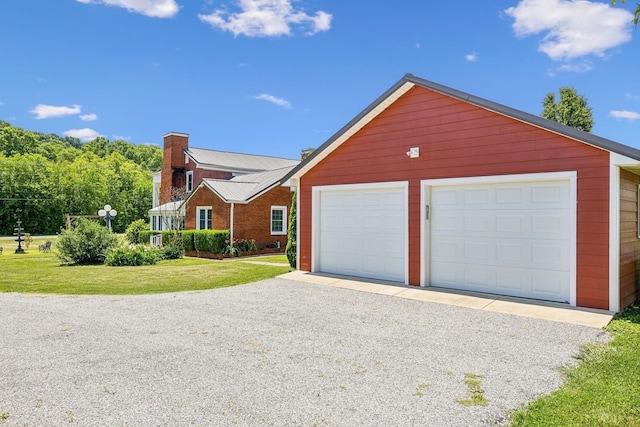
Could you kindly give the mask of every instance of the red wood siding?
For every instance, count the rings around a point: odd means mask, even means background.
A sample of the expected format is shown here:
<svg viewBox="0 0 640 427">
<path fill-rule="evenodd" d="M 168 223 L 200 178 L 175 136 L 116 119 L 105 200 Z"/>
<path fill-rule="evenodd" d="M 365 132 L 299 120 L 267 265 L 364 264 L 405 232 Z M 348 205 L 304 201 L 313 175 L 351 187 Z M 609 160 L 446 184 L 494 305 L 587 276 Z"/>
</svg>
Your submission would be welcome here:
<svg viewBox="0 0 640 427">
<path fill-rule="evenodd" d="M 620 309 L 625 308 L 637 300 L 638 296 L 638 270 L 637 265 L 640 260 L 640 240 L 638 237 L 638 186 L 640 183 L 640 176 L 634 174 L 625 170 L 620 170 L 620 177 L 620 274 Z"/>
<path fill-rule="evenodd" d="M 313 186 L 323 185 L 402 181 L 409 181 L 409 283 L 420 285 L 420 179 L 430 179 L 566 171 L 577 171 L 578 180 L 577 283 L 577 306 L 609 309 L 608 270 L 609 154 L 605 151 L 440 94 L 424 88 L 416 86 L 404 95 L 304 175 L 300 180 L 299 239 L 301 271 L 311 270 L 311 191 Z M 405 153 L 412 147 L 420 147 L 420 157 L 412 160 Z"/>
</svg>

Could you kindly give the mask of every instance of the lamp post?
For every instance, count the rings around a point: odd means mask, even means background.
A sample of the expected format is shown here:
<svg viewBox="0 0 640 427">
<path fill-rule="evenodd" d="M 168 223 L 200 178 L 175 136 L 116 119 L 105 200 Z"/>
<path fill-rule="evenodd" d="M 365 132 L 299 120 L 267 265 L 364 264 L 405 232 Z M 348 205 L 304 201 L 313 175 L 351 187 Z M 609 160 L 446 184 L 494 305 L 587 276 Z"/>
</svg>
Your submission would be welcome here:
<svg viewBox="0 0 640 427">
<path fill-rule="evenodd" d="M 98 210 L 98 214 L 101 218 L 105 220 L 108 229 L 111 230 L 111 220 L 117 215 L 117 211 L 116 210 L 111 208 L 112 207 L 108 204 L 103 207 L 105 208 Z"/>
</svg>

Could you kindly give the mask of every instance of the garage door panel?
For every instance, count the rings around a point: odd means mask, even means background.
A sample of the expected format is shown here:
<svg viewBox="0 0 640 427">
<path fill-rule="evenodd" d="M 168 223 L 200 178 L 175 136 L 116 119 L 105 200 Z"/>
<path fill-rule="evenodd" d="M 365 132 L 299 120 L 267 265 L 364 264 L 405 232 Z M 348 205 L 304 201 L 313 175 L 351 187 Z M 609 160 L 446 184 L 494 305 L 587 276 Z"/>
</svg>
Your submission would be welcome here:
<svg viewBox="0 0 640 427">
<path fill-rule="evenodd" d="M 406 212 L 407 206 L 405 192 L 402 187 L 393 188 L 375 188 L 360 190 L 325 190 L 320 192 L 319 225 L 317 223 L 319 239 L 317 263 L 317 271 L 405 282 L 406 258 Z"/>
<path fill-rule="evenodd" d="M 432 285 L 476 291 L 563 301 L 568 301 L 569 293 L 572 232 L 569 180 L 436 186 L 429 187 L 431 215 L 428 225 L 430 255 L 428 277 Z"/>
<path fill-rule="evenodd" d="M 514 268 L 477 265 L 469 265 L 461 266 L 457 263 L 439 264 L 432 272 L 432 286 L 486 293 L 494 293 L 512 296 L 567 302 L 565 284 L 569 278 L 567 272 L 533 270 Z"/>
</svg>

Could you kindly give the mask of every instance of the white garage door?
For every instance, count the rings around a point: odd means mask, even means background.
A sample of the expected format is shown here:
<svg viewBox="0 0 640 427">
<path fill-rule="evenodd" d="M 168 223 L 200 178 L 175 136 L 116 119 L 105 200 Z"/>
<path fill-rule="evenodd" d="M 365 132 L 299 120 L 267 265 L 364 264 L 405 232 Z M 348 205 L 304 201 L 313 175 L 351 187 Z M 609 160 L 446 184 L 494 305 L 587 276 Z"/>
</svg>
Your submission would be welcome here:
<svg viewBox="0 0 640 427">
<path fill-rule="evenodd" d="M 406 192 L 403 187 L 385 188 L 349 189 L 349 186 L 342 189 L 333 189 L 318 191 L 319 207 L 316 214 L 320 221 L 316 225 L 316 271 L 393 281 L 405 282 L 407 249 Z"/>
<path fill-rule="evenodd" d="M 569 179 L 552 181 L 526 182 L 468 185 L 452 185 L 427 187 L 430 194 L 430 223 L 429 248 L 430 266 L 429 277 L 431 285 L 466 290 L 563 302 L 570 302 L 571 267 L 575 230 L 571 203 Z"/>
</svg>

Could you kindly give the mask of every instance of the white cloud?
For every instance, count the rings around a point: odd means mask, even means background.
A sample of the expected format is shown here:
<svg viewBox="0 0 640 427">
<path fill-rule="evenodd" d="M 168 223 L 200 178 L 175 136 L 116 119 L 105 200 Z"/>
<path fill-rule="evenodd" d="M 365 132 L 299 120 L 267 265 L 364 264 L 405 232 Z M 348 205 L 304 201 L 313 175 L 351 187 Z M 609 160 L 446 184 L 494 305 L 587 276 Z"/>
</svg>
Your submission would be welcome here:
<svg viewBox="0 0 640 427">
<path fill-rule="evenodd" d="M 259 94 L 261 95 L 252 96 L 252 98 L 265 101 L 270 102 L 279 106 L 283 107 L 287 109 L 291 109 L 292 108 L 291 104 L 287 101 L 281 98 L 276 97 L 268 94 Z"/>
<path fill-rule="evenodd" d="M 640 96 L 639 95 L 635 95 L 630 93 L 626 93 L 625 96 L 627 99 L 636 100 L 640 100 Z M 0 104 L 1 106 L 1 102 Z"/>
<path fill-rule="evenodd" d="M 232 32 L 234 36 L 243 35 L 251 37 L 268 37 L 286 35 L 290 35 L 292 25 L 304 26 L 307 30 L 307 34 L 311 35 L 323 31 L 330 30 L 332 15 L 323 11 L 319 11 L 313 16 L 306 14 L 302 9 L 294 9 L 291 3 L 296 0 L 238 0 L 241 12 L 231 13 L 223 9 L 217 9 L 208 15 L 198 14 L 200 20 L 223 30 Z"/>
<path fill-rule="evenodd" d="M 585 61 L 581 63 L 570 63 L 564 64 L 558 67 L 556 71 L 565 72 L 584 73 L 589 71 L 593 68 L 593 64 L 589 61 Z"/>
<path fill-rule="evenodd" d="M 97 115 L 92 113 L 93 114 L 89 114 L 81 115 L 78 117 L 83 121 L 94 121 L 98 119 Z"/>
<path fill-rule="evenodd" d="M 470 62 L 476 62 L 479 58 L 478 54 L 474 52 L 474 53 L 469 54 L 465 55 L 465 59 Z"/>
<path fill-rule="evenodd" d="M 631 111 L 623 110 L 614 110 L 609 112 L 609 116 L 619 119 L 625 119 L 630 121 L 639 120 L 640 120 L 640 113 Z"/>
<path fill-rule="evenodd" d="M 149 17 L 164 18 L 168 18 L 172 17 L 178 13 L 179 7 L 175 0 L 75 0 L 78 2 L 85 4 L 103 4 L 108 6 L 112 6 L 124 8 L 131 12 L 135 12 Z"/>
<path fill-rule="evenodd" d="M 68 136 L 80 139 L 82 142 L 90 141 L 98 137 L 103 136 L 96 131 L 92 129 L 88 128 L 84 128 L 82 129 L 73 129 L 63 132 L 63 136 Z"/>
<path fill-rule="evenodd" d="M 123 136 L 115 134 L 112 135 L 112 136 L 114 140 L 130 141 L 132 138 L 129 136 Z"/>
<path fill-rule="evenodd" d="M 633 15 L 629 12 L 621 8 L 614 8 L 605 3 L 582 0 L 522 0 L 516 6 L 505 10 L 506 14 L 514 18 L 513 29 L 517 37 L 523 37 L 540 34 L 544 34 L 538 50 L 546 54 L 553 60 L 565 60 L 590 55 L 604 56 L 605 51 L 631 40 L 632 21 Z"/>
<path fill-rule="evenodd" d="M 28 112 L 35 114 L 35 119 L 45 119 L 50 118 L 61 117 L 69 115 L 78 115 L 81 111 L 81 105 L 73 105 L 72 107 L 62 106 L 54 106 L 42 104 L 37 104 L 33 109 Z"/>
</svg>

